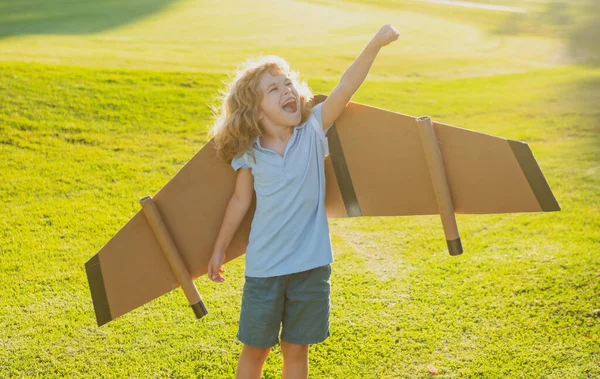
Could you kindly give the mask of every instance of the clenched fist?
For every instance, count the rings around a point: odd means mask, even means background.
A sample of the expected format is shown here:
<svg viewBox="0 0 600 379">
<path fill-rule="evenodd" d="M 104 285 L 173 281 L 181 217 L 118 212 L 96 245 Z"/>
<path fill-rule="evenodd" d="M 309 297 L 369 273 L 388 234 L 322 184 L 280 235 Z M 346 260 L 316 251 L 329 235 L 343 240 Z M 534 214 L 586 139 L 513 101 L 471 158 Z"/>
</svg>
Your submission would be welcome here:
<svg viewBox="0 0 600 379">
<path fill-rule="evenodd" d="M 372 41 L 379 48 L 387 45 L 399 38 L 399 32 L 390 24 L 386 24 L 380 28 L 380 29 L 373 38 Z"/>
</svg>

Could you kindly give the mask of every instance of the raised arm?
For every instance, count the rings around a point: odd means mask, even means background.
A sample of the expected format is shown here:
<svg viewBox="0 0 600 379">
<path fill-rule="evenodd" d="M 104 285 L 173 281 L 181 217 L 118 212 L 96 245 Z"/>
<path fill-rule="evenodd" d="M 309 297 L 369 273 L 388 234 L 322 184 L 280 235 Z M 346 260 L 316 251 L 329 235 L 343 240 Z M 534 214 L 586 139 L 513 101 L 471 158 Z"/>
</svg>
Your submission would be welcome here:
<svg viewBox="0 0 600 379">
<path fill-rule="evenodd" d="M 369 42 L 360 54 L 346 70 L 343 74 L 338 84 L 324 102 L 322 106 L 322 116 L 323 128 L 327 127 L 337 119 L 351 99 L 353 95 L 361 85 L 366 77 L 369 70 L 381 47 L 385 46 L 398 39 L 399 35 L 398 31 L 389 23 L 381 27 L 381 28 Z"/>
</svg>

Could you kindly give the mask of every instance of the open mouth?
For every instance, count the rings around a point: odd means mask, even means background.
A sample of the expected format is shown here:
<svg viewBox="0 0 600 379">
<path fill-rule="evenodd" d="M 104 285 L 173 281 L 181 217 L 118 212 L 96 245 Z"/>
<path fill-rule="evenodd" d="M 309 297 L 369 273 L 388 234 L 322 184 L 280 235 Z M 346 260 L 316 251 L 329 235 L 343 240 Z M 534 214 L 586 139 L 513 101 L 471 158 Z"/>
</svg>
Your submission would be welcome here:
<svg viewBox="0 0 600 379">
<path fill-rule="evenodd" d="M 295 113 L 297 110 L 297 102 L 295 98 L 289 98 L 282 106 L 282 108 L 288 113 Z"/>
</svg>

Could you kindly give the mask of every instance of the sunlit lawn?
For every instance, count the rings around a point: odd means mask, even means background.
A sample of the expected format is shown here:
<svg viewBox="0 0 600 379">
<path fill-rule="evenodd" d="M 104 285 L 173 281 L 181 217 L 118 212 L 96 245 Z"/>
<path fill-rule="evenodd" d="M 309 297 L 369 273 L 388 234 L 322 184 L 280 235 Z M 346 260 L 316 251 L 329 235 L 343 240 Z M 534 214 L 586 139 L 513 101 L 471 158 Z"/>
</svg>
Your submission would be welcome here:
<svg viewBox="0 0 600 379">
<path fill-rule="evenodd" d="M 520 72 L 534 68 L 550 67 L 566 60 L 561 42 L 543 36 L 495 35 L 481 28 L 481 15 L 472 23 L 465 23 L 464 17 L 473 17 L 471 10 L 454 7 L 444 16 L 418 10 L 440 9 L 439 5 L 407 2 L 401 7 L 386 8 L 334 1 L 314 3 L 287 1 L 245 1 L 237 2 L 152 0 L 156 7 L 161 7 L 161 13 L 141 14 L 140 1 L 102 2 L 98 0 L 83 0 L 90 8 L 66 7 L 54 10 L 61 22 L 43 16 L 48 13 L 30 11 L 37 8 L 12 6 L 22 19 L 36 21 L 15 23 L 22 32 L 0 39 L 0 59 L 106 67 L 118 67 L 166 70 L 225 72 L 234 69 L 236 64 L 251 54 L 277 54 L 287 58 L 296 69 L 309 75 L 337 79 L 382 24 L 390 21 L 402 32 L 398 41 L 384 50 L 373 66 L 372 77 L 388 79 L 442 78 L 487 75 L 508 72 Z M 506 15 L 487 11 L 483 20 L 492 24 L 500 23 Z M 118 19 L 97 17 L 112 10 L 122 15 Z M 29 0 L 42 8 L 50 6 L 40 0 Z M 0 13 L 0 22 L 4 18 L 6 24 L 13 19 Z"/>
</svg>

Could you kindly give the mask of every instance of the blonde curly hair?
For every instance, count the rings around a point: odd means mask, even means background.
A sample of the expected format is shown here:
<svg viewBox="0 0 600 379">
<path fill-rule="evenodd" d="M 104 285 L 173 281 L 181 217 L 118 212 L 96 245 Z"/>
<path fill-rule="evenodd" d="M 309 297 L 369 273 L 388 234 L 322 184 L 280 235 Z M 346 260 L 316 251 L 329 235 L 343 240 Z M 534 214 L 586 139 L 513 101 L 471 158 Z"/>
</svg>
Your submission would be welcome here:
<svg viewBox="0 0 600 379">
<path fill-rule="evenodd" d="M 313 95 L 306 83 L 298 81 L 299 73 L 291 70 L 289 65 L 283 58 L 273 55 L 249 58 L 236 68 L 235 76 L 228 82 L 225 90 L 220 90 L 217 101 L 220 105 L 211 107 L 215 121 L 210 133 L 213 137 L 217 150 L 217 157 L 231 164 L 232 159 L 249 150 L 256 161 L 252 144 L 257 135 L 263 137 L 264 131 L 258 120 L 259 105 L 262 101 L 263 94 L 259 86 L 260 76 L 268 69 L 272 75 L 284 74 L 292 81 L 299 94 L 300 100 L 301 123 L 305 122 L 311 114 L 313 103 Z"/>
</svg>

